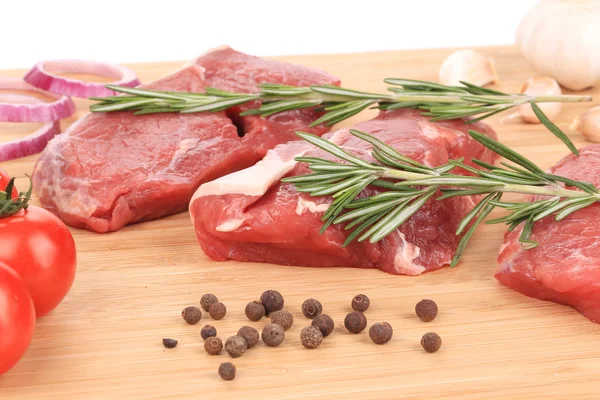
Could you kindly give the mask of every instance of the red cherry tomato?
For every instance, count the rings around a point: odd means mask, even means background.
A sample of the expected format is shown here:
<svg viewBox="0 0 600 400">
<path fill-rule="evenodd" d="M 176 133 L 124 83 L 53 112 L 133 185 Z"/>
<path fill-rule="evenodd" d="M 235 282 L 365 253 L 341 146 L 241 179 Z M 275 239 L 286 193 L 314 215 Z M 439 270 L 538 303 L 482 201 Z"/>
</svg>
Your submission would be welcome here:
<svg viewBox="0 0 600 400">
<path fill-rule="evenodd" d="M 4 191 L 6 187 L 10 180 L 9 176 L 4 170 L 0 169 L 0 191 Z M 11 195 L 11 198 L 15 198 L 18 197 L 18 191 L 16 187 L 13 187 Z"/>
<path fill-rule="evenodd" d="M 30 344 L 33 336 L 35 325 L 35 308 L 26 284 L 17 273 L 8 266 L 0 262 L 0 376 L 14 366 L 26 351 Z"/>
<path fill-rule="evenodd" d="M 38 317 L 45 315 L 59 305 L 71 287 L 74 280 L 76 269 L 76 252 L 74 240 L 66 226 L 58 217 L 46 210 L 35 206 L 29 206 L 26 210 L 22 210 L 11 216 L 0 218 L 0 260 L 18 273 L 26 283 L 35 305 L 36 313 Z"/>
</svg>

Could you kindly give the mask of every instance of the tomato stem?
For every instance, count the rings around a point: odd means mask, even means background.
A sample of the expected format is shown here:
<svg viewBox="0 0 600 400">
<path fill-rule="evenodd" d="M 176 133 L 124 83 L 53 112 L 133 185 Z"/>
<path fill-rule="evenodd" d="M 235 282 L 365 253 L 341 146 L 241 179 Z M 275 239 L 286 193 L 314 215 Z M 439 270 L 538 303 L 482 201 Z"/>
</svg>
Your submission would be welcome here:
<svg viewBox="0 0 600 400">
<path fill-rule="evenodd" d="M 15 178 L 11 178 L 4 191 L 0 191 L 0 218 L 3 218 L 11 216 L 17 213 L 21 210 L 27 209 L 32 193 L 33 187 L 31 177 L 26 175 L 29 179 L 29 188 L 27 192 L 22 192 L 16 197 L 12 198 L 12 194 Z"/>
</svg>

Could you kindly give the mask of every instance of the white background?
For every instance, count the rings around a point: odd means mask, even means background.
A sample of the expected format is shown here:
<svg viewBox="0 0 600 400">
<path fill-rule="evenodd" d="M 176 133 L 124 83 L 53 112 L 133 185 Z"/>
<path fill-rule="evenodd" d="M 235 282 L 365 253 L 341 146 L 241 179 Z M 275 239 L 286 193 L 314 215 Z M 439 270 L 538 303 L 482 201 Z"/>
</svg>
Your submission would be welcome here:
<svg viewBox="0 0 600 400">
<path fill-rule="evenodd" d="M 459 47 L 513 43 L 516 28 L 520 20 L 538 0 L 505 0 L 501 1 L 479 0 L 354 0 L 338 1 L 316 0 L 272 1 L 266 0 L 214 1 L 168 0 L 155 1 L 101 0 L 2 0 L 0 4 L 0 69 L 29 67 L 38 61 L 50 59 L 79 58 L 118 62 L 162 61 L 191 59 L 210 48 L 226 43 L 243 52 L 262 56 L 269 55 L 331 53 L 435 47 Z"/>
</svg>

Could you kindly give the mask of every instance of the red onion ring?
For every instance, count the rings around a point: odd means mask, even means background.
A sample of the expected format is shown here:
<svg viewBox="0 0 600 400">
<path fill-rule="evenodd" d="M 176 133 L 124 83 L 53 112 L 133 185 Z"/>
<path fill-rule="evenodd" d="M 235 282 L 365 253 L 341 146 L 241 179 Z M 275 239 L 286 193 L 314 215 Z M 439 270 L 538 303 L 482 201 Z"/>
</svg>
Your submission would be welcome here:
<svg viewBox="0 0 600 400">
<path fill-rule="evenodd" d="M 132 87 L 139 85 L 140 83 L 133 71 L 122 66 L 99 62 L 82 60 L 53 60 L 39 62 L 25 75 L 24 80 L 37 87 L 52 92 L 77 97 L 96 97 L 114 96 L 115 92 L 108 89 L 101 83 L 88 82 L 64 77 L 54 74 L 63 72 L 97 75 L 116 79 L 112 84 L 123 86 Z"/>
<path fill-rule="evenodd" d="M 65 96 L 58 95 L 41 90 L 20 79 L 0 78 L 0 121 L 11 122 L 50 122 L 65 118 L 71 115 L 75 112 L 75 106 L 72 100 Z M 40 93 L 53 98 L 57 100 L 51 102 L 45 102 L 33 96 L 9 93 L 3 95 L 2 90 L 22 90 Z"/>
<path fill-rule="evenodd" d="M 35 154 L 40 152 L 45 148 L 47 144 L 54 136 L 60 132 L 60 125 L 58 120 L 53 122 L 45 123 L 41 128 L 29 135 L 23 138 L 3 143 L 0 143 L 0 162 L 7 161 Z"/>
</svg>

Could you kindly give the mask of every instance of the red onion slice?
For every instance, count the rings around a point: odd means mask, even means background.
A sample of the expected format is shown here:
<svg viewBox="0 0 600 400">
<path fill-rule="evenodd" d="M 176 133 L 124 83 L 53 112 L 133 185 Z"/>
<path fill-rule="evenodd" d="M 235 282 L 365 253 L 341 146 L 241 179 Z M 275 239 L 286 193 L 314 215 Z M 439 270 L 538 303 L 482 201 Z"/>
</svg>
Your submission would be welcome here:
<svg viewBox="0 0 600 400">
<path fill-rule="evenodd" d="M 78 80 L 56 75 L 56 73 L 69 73 L 97 75 L 115 79 L 111 84 L 130 87 L 134 87 L 140 84 L 134 72 L 127 68 L 117 65 L 99 62 L 82 60 L 53 60 L 39 62 L 25 75 L 24 80 L 37 87 L 52 92 L 77 97 L 96 97 L 114 96 L 115 92 L 105 88 L 104 83 L 97 83 Z"/>
<path fill-rule="evenodd" d="M 72 100 L 66 96 L 61 96 L 41 90 L 20 79 L 0 78 L 0 121 L 9 122 L 50 122 L 65 118 L 71 115 L 75 112 L 75 106 Z M 3 93 L 4 90 L 8 91 L 23 90 L 43 94 L 57 100 L 51 102 L 46 102 L 34 96 L 7 92 Z"/>
<path fill-rule="evenodd" d="M 35 132 L 23 138 L 3 143 L 0 143 L 0 162 L 7 161 L 32 155 L 40 152 L 45 148 L 47 144 L 54 136 L 60 132 L 60 126 L 59 121 L 53 121 L 45 124 Z"/>
</svg>

